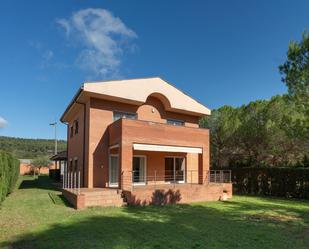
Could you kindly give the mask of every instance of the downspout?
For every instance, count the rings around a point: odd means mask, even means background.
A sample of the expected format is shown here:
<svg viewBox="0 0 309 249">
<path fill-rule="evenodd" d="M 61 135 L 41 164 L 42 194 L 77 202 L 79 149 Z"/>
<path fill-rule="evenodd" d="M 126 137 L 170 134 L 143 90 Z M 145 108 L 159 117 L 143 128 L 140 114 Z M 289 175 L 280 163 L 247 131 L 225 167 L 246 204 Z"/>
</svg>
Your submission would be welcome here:
<svg viewBox="0 0 309 249">
<path fill-rule="evenodd" d="M 83 168 L 82 173 L 83 171 L 83 188 L 85 184 L 85 141 L 86 137 L 85 139 L 86 133 L 85 135 L 86 131 L 86 104 L 84 103 L 79 102 L 75 101 L 75 103 L 83 105 L 84 109 L 83 114 L 83 123 L 84 121 L 83 128 Z"/>
<path fill-rule="evenodd" d="M 67 156 L 66 165 L 65 165 L 63 178 L 66 177 L 65 174 L 66 171 L 67 173 L 69 166 L 68 161 L 69 163 L 68 156 L 69 140 L 69 124 L 66 122 L 64 122 L 60 120 L 61 122 L 62 123 L 66 125 L 67 127 L 67 141 L 66 150 Z M 64 181 L 64 179 L 61 180 Z M 64 187 L 65 189 L 65 186 Z"/>
</svg>

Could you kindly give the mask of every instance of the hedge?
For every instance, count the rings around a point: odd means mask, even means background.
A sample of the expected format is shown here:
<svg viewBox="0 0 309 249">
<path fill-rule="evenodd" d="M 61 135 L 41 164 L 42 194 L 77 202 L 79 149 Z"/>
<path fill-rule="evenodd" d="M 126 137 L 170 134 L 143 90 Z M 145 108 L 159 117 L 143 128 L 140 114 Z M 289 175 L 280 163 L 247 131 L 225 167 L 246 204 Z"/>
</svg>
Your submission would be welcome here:
<svg viewBox="0 0 309 249">
<path fill-rule="evenodd" d="M 251 168 L 233 168 L 232 170 L 233 192 L 239 194 L 248 194 L 268 196 L 274 196 L 292 198 L 296 198 L 309 199 L 309 168 L 255 168 L 249 167 Z"/>
<path fill-rule="evenodd" d="M 9 153 L 8 152 L 0 151 L 0 203 L 4 200 L 7 195 L 11 193 L 14 189 L 19 175 L 19 160 Z"/>
</svg>

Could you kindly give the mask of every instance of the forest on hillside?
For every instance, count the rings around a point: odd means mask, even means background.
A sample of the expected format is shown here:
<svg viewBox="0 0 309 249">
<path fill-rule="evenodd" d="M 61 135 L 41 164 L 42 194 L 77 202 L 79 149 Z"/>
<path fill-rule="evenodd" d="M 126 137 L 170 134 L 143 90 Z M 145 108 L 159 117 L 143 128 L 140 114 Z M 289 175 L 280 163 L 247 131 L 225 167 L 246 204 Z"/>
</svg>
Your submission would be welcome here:
<svg viewBox="0 0 309 249">
<path fill-rule="evenodd" d="M 0 136 L 0 150 L 12 153 L 15 156 L 20 159 L 31 159 L 39 157 L 49 157 L 53 155 L 54 151 L 55 141 L 51 139 L 32 139 L 18 138 L 12 137 Z M 58 151 L 66 150 L 66 141 L 62 140 L 58 140 Z"/>
<path fill-rule="evenodd" d="M 212 167 L 258 167 L 262 166 L 279 167 L 293 166 L 304 167 L 309 167 L 309 31 L 305 31 L 300 42 L 292 41 L 289 46 L 286 60 L 283 64 L 279 66 L 279 71 L 282 77 L 282 82 L 288 87 L 288 93 L 281 96 L 275 96 L 269 100 L 261 100 L 255 101 L 237 108 L 229 106 L 225 106 L 213 111 L 211 116 L 203 118 L 200 123 L 201 127 L 209 128 L 211 136 L 210 140 L 211 146 L 211 163 Z"/>
</svg>

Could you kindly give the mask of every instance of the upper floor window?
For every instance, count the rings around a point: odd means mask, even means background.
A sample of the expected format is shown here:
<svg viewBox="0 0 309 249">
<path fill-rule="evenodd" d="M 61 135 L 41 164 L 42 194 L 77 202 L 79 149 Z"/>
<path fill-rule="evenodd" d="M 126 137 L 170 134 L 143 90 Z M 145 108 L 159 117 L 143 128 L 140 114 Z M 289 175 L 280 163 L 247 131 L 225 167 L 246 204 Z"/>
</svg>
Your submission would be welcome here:
<svg viewBox="0 0 309 249">
<path fill-rule="evenodd" d="M 73 135 L 74 127 L 72 125 L 70 128 L 70 136 L 72 139 Z"/>
<path fill-rule="evenodd" d="M 167 119 L 167 124 L 179 126 L 184 126 L 185 123 L 183 122 L 185 121 L 172 119 Z"/>
<path fill-rule="evenodd" d="M 75 120 L 74 124 L 75 128 L 75 134 L 78 134 L 79 126 L 78 120 Z"/>
<path fill-rule="evenodd" d="M 130 113 L 124 112 L 114 111 L 113 114 L 113 121 L 115 121 L 122 118 L 133 119 L 137 119 L 137 114 L 135 113 Z"/>
</svg>

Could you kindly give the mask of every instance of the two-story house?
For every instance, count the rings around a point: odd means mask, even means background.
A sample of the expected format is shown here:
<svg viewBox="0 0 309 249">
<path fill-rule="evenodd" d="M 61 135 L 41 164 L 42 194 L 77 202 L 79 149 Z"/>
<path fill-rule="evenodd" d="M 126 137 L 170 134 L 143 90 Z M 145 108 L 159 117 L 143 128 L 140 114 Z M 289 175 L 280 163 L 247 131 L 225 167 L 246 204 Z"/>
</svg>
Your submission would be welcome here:
<svg viewBox="0 0 309 249">
<path fill-rule="evenodd" d="M 210 172 L 209 167 L 209 129 L 198 128 L 200 118 L 211 113 L 209 109 L 186 94 L 160 78 L 137 79 L 84 83 L 62 115 L 61 121 L 67 124 L 67 133 L 68 149 L 67 153 L 68 163 L 64 173 L 64 195 L 77 208 L 96 205 L 104 206 L 111 205 L 120 206 L 125 202 L 129 204 L 167 203 L 186 202 L 209 200 L 218 200 L 224 195 L 231 196 L 230 172 Z"/>
</svg>

